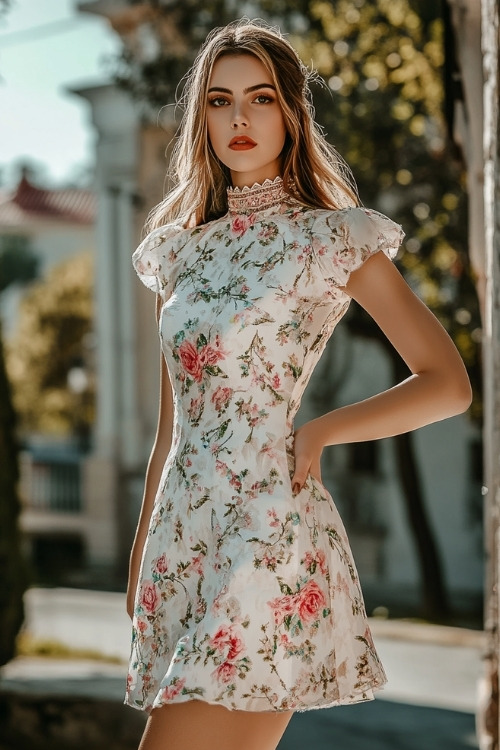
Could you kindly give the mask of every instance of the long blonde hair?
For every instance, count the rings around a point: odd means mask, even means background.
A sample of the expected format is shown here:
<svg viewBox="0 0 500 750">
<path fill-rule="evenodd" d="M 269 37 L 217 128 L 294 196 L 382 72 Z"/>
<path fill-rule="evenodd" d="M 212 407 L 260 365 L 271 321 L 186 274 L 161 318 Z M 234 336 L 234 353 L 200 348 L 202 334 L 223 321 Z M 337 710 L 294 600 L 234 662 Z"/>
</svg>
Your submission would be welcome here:
<svg viewBox="0 0 500 750">
<path fill-rule="evenodd" d="M 221 56 L 250 54 L 256 57 L 266 68 L 274 83 L 287 130 L 287 134 L 282 154 L 282 176 L 285 188 L 306 205 L 319 208 L 336 209 L 351 205 L 359 205 L 357 190 L 350 170 L 340 155 L 326 140 L 320 128 L 315 121 L 309 82 L 311 75 L 291 45 L 276 28 L 270 27 L 262 21 L 243 19 L 211 31 L 186 78 L 180 105 L 185 109 L 171 158 L 169 174 L 173 187 L 149 215 L 146 227 L 148 231 L 173 221 L 188 226 L 199 225 L 223 215 L 227 212 L 227 187 L 231 185 L 230 172 L 214 153 L 207 134 L 207 94 L 214 64 Z"/>
</svg>

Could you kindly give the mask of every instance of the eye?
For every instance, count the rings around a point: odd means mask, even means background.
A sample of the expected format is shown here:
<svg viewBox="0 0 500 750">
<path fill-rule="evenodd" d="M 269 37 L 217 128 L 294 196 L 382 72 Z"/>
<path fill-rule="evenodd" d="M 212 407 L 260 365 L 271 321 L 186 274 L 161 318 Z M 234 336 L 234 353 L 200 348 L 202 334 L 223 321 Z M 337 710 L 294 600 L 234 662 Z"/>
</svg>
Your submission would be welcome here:
<svg viewBox="0 0 500 750">
<path fill-rule="evenodd" d="M 225 97 L 219 96 L 215 96 L 217 97 L 209 98 L 208 102 L 210 106 L 216 107 L 220 107 L 223 106 L 228 103 L 227 99 Z"/>
<path fill-rule="evenodd" d="M 271 103 L 275 100 L 273 98 L 267 95 L 263 94 L 260 94 L 253 100 L 259 104 L 264 104 Z"/>
</svg>

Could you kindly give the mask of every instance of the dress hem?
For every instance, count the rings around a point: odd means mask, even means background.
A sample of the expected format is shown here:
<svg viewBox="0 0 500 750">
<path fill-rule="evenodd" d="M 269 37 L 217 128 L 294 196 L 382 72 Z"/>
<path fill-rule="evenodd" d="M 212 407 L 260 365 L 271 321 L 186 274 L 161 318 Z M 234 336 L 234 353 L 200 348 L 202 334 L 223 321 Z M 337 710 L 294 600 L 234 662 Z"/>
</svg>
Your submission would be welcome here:
<svg viewBox="0 0 500 750">
<path fill-rule="evenodd" d="M 239 708 L 222 701 L 213 701 L 195 694 L 183 695 L 176 696 L 175 699 L 168 701 L 161 701 L 151 706 L 140 706 L 125 698 L 123 702 L 126 705 L 137 710 L 145 712 L 149 714 L 156 708 L 177 703 L 185 703 L 191 700 L 195 700 L 216 706 L 221 706 L 231 711 L 237 710 L 252 713 L 284 713 L 290 711 L 300 713 L 304 713 L 311 710 L 318 710 L 325 709 L 371 701 L 375 699 L 374 692 L 383 689 L 387 683 L 387 679 L 376 683 L 371 683 L 364 687 L 342 698 L 304 706 L 285 708 L 255 709 Z"/>
</svg>

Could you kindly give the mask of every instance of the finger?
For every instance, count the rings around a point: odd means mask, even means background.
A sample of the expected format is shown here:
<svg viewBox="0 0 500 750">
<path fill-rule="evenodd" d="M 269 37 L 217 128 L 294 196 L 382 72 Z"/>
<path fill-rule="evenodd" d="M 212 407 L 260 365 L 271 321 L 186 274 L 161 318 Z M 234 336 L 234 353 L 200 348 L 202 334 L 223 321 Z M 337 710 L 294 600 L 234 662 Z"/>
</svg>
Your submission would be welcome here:
<svg viewBox="0 0 500 750">
<path fill-rule="evenodd" d="M 296 494 L 302 490 L 308 474 L 310 466 L 310 462 L 304 459 L 297 458 L 296 461 L 294 474 L 291 481 L 292 487 L 292 491 Z"/>
</svg>

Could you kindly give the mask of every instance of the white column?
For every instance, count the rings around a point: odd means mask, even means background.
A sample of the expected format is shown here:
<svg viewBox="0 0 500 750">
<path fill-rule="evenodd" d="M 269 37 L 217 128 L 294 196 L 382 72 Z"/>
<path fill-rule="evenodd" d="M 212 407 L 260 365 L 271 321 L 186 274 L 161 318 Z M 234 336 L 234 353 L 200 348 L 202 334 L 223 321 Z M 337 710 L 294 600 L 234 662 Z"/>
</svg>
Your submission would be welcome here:
<svg viewBox="0 0 500 750">
<path fill-rule="evenodd" d="M 138 417 L 138 395 L 136 375 L 137 342 L 136 337 L 137 324 L 135 304 L 136 296 L 134 292 L 135 276 L 131 262 L 131 257 L 134 246 L 135 231 L 133 209 L 134 183 L 124 183 L 117 197 L 117 221 L 118 237 L 117 280 L 120 291 L 118 310 L 120 379 L 119 400 L 120 446 L 121 464 L 125 470 L 135 469 L 142 464 L 142 451 L 140 447 L 140 436 L 141 430 Z"/>
<path fill-rule="evenodd" d="M 97 345 L 96 367 L 97 385 L 97 398 L 96 421 L 94 428 L 95 446 L 94 450 L 101 458 L 113 461 L 118 458 L 118 410 L 117 385 L 119 377 L 117 354 L 117 305 L 118 285 L 117 270 L 114 264 L 113 239 L 115 207 L 114 197 L 104 185 L 100 185 L 98 192 L 97 245 L 95 259 L 95 295 L 96 309 L 95 322 Z"/>
<path fill-rule="evenodd" d="M 74 91 L 91 103 L 92 119 L 97 135 L 96 156 L 96 190 L 98 198 L 97 243 L 95 255 L 95 324 L 97 336 L 96 368 L 98 401 L 95 429 L 95 447 L 84 468 L 84 499 L 87 529 L 87 551 L 91 564 L 112 567 L 124 556 L 127 532 L 128 478 L 144 459 L 139 453 L 137 391 L 135 372 L 136 345 L 135 334 L 136 304 L 132 287 L 131 253 L 136 243 L 132 201 L 138 169 L 138 134 L 140 127 L 140 109 L 127 93 L 114 86 L 108 85 Z"/>
</svg>

